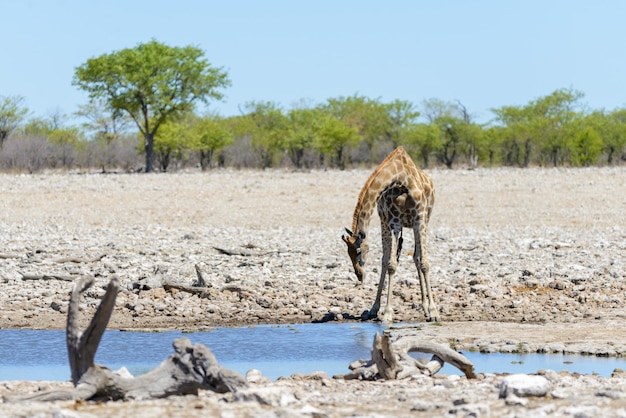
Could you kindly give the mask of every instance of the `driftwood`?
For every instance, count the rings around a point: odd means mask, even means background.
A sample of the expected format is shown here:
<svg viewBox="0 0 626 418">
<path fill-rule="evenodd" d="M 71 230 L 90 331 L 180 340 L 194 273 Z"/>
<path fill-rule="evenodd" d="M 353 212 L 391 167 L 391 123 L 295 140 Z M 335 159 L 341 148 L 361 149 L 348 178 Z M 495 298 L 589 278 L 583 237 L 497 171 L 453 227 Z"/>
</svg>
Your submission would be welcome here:
<svg viewBox="0 0 626 418">
<path fill-rule="evenodd" d="M 206 389 L 221 393 L 232 392 L 248 386 L 245 379 L 237 373 L 221 367 L 209 349 L 201 344 L 192 345 L 188 338 L 179 338 L 173 342 L 175 353 L 171 355 L 155 369 L 148 373 L 135 378 L 126 376 L 94 363 L 96 352 L 115 305 L 115 300 L 120 287 L 116 279 L 111 280 L 102 301 L 88 327 L 81 333 L 78 327 L 79 299 L 81 294 L 94 283 L 93 278 L 81 278 L 74 283 L 69 305 L 67 324 L 67 344 L 72 380 L 75 387 L 69 390 L 57 390 L 34 395 L 5 397 L 5 402 L 108 399 L 116 400 L 160 398 L 180 394 L 195 394 L 200 389 Z"/>
<path fill-rule="evenodd" d="M 262 252 L 258 251 L 249 251 L 241 249 L 226 249 L 214 246 L 213 248 L 220 253 L 224 255 L 233 256 L 243 256 L 245 257 L 258 256 L 279 255 L 283 253 L 287 253 L 308 254 L 306 251 L 292 250 L 285 251 L 281 250 L 274 250 Z M 251 248 L 256 248 L 254 247 L 248 247 Z"/>
<path fill-rule="evenodd" d="M 197 282 L 193 284 L 196 287 L 207 287 L 207 282 L 206 281 L 202 272 L 198 264 L 194 265 L 197 277 Z M 210 283 L 209 285 L 208 287 L 210 287 Z"/>
<path fill-rule="evenodd" d="M 107 256 L 107 254 L 102 254 L 90 259 L 85 259 L 77 257 L 66 257 L 53 260 L 56 263 L 68 263 L 68 262 L 80 264 L 81 263 L 91 263 L 100 261 L 103 258 Z"/>
<path fill-rule="evenodd" d="M 20 273 L 22 276 L 22 280 L 26 281 L 27 280 L 51 280 L 70 281 L 74 281 L 78 276 L 65 275 L 47 274 L 40 275 L 34 274 L 28 274 Z"/>
<path fill-rule="evenodd" d="M 463 372 L 468 379 L 472 379 L 476 377 L 472 363 L 466 357 L 444 345 L 427 341 L 423 341 L 414 336 L 404 336 L 392 343 L 389 333 L 385 332 L 382 336 L 375 334 L 372 350 L 372 360 L 356 361 L 350 365 L 351 373 L 343 376 L 344 379 L 374 380 L 378 378 L 391 379 L 404 379 L 416 374 L 434 375 L 443 367 L 444 363 L 449 363 Z M 433 354 L 432 358 L 425 364 L 409 355 L 410 352 L 416 352 Z"/>
<path fill-rule="evenodd" d="M 164 281 L 162 284 L 164 290 L 169 291 L 173 289 L 186 292 L 188 293 L 200 295 L 201 298 L 209 291 L 210 287 L 199 287 L 176 282 Z"/>
<path fill-rule="evenodd" d="M 20 258 L 24 258 L 24 256 L 19 254 L 14 254 L 0 253 L 0 259 L 7 259 Z"/>
<path fill-rule="evenodd" d="M 196 263 L 195 268 L 197 279 L 192 285 L 169 281 L 166 281 L 162 283 L 164 290 L 169 291 L 173 289 L 199 295 L 201 297 L 208 297 L 209 293 L 209 289 L 212 288 L 212 284 L 207 282 L 199 266 Z"/>
</svg>

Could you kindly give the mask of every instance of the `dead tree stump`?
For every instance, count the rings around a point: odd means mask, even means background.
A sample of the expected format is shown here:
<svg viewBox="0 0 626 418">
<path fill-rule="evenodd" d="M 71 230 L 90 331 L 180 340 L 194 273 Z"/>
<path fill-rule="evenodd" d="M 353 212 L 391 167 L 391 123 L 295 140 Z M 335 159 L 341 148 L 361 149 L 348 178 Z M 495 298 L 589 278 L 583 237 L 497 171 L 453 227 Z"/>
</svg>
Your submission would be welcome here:
<svg viewBox="0 0 626 418">
<path fill-rule="evenodd" d="M 115 305 L 115 300 L 120 288 L 117 279 L 112 279 L 108 285 L 106 292 L 93 318 L 84 332 L 80 332 L 78 325 L 79 303 L 80 295 L 94 283 L 94 278 L 81 278 L 74 283 L 69 305 L 67 323 L 67 344 L 72 380 L 75 386 L 73 389 L 52 391 L 26 396 L 13 396 L 4 398 L 5 402 L 71 400 L 89 400 L 96 399 L 117 400 L 163 398 L 171 395 L 188 394 L 197 394 L 199 389 L 206 389 L 220 393 L 231 392 L 247 387 L 247 383 L 243 377 L 237 373 L 220 366 L 211 351 L 202 344 L 192 345 L 188 338 L 177 338 L 173 343 L 175 353 L 171 355 L 156 368 L 148 373 L 135 378 L 123 376 L 103 366 L 93 364 L 96 352 Z"/>
</svg>

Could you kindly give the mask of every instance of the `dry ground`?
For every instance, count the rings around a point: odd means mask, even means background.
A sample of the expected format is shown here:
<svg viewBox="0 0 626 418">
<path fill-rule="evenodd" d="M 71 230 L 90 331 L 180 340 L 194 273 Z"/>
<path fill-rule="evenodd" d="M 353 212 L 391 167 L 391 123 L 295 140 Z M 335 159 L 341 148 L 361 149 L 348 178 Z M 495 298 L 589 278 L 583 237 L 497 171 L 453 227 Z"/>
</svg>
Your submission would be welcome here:
<svg viewBox="0 0 626 418">
<path fill-rule="evenodd" d="M 342 171 L 214 171 L 207 173 L 151 174 L 80 174 L 0 175 L 0 328 L 64 328 L 69 282 L 64 279 L 93 274 L 100 285 L 85 297 L 85 315 L 92 312 L 110 277 L 118 276 L 124 287 L 110 326 L 114 328 L 162 328 L 195 329 L 209 326 L 355 319 L 373 303 L 380 266 L 379 228 L 375 219 L 370 235 L 373 239 L 366 283 L 358 287 L 339 236 L 350 224 L 357 195 L 370 170 Z M 425 325 L 424 337 L 451 341 L 465 349 L 524 342 L 532 349 L 559 342 L 572 351 L 626 356 L 626 333 L 622 324 L 626 311 L 626 168 L 552 169 L 528 169 L 428 170 L 437 188 L 437 199 L 429 230 L 429 255 L 433 285 L 442 316 L 442 326 Z M 407 234 L 393 297 L 395 320 L 413 323 L 424 321 L 411 253 L 412 239 Z M 202 296 L 162 288 L 163 283 L 193 284 L 197 265 L 211 286 Z"/>
</svg>

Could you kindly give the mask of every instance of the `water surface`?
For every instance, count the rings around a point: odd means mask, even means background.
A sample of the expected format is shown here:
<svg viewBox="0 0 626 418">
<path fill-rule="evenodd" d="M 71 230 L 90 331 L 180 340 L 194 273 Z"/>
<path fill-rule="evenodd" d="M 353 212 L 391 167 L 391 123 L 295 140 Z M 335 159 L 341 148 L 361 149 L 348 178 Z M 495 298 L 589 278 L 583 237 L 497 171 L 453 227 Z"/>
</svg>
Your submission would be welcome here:
<svg viewBox="0 0 626 418">
<path fill-rule="evenodd" d="M 115 369 L 125 366 L 135 375 L 144 373 L 156 367 L 173 352 L 172 341 L 182 336 L 189 338 L 193 344 L 201 343 L 210 348 L 221 365 L 245 375 L 248 370 L 254 368 L 261 370 L 264 376 L 274 379 L 294 373 L 311 373 L 315 371 L 323 371 L 330 375 L 349 373 L 348 364 L 358 358 L 371 358 L 370 352 L 374 334 L 386 328 L 378 323 L 362 323 L 275 325 L 264 325 L 236 328 L 218 328 L 205 332 L 183 333 L 179 331 L 154 332 L 126 332 L 115 330 L 106 330 L 96 356 L 96 363 Z M 21 330 L 0 330 L 0 381 L 13 380 L 70 380 L 64 330 Z M 463 352 L 473 363 L 477 372 L 508 373 L 533 373 L 540 369 L 565 370 L 581 373 L 609 376 L 616 367 L 626 369 L 626 359 L 557 354 L 486 354 Z M 446 365 L 440 373 L 461 374 L 456 368 Z"/>
</svg>

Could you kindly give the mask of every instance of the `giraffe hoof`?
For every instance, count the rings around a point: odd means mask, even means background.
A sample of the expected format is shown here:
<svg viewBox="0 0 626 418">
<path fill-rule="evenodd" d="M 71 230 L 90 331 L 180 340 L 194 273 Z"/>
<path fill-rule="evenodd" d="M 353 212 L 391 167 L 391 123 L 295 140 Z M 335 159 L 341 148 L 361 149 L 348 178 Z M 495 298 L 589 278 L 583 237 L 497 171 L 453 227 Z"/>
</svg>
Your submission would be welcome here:
<svg viewBox="0 0 626 418">
<path fill-rule="evenodd" d="M 361 318 L 364 322 L 365 321 L 378 318 L 377 312 L 374 312 L 367 310 L 361 314 Z"/>
<path fill-rule="evenodd" d="M 441 320 L 440 316 L 438 314 L 436 315 L 431 315 L 427 316 L 427 322 L 440 322 Z"/>
</svg>

